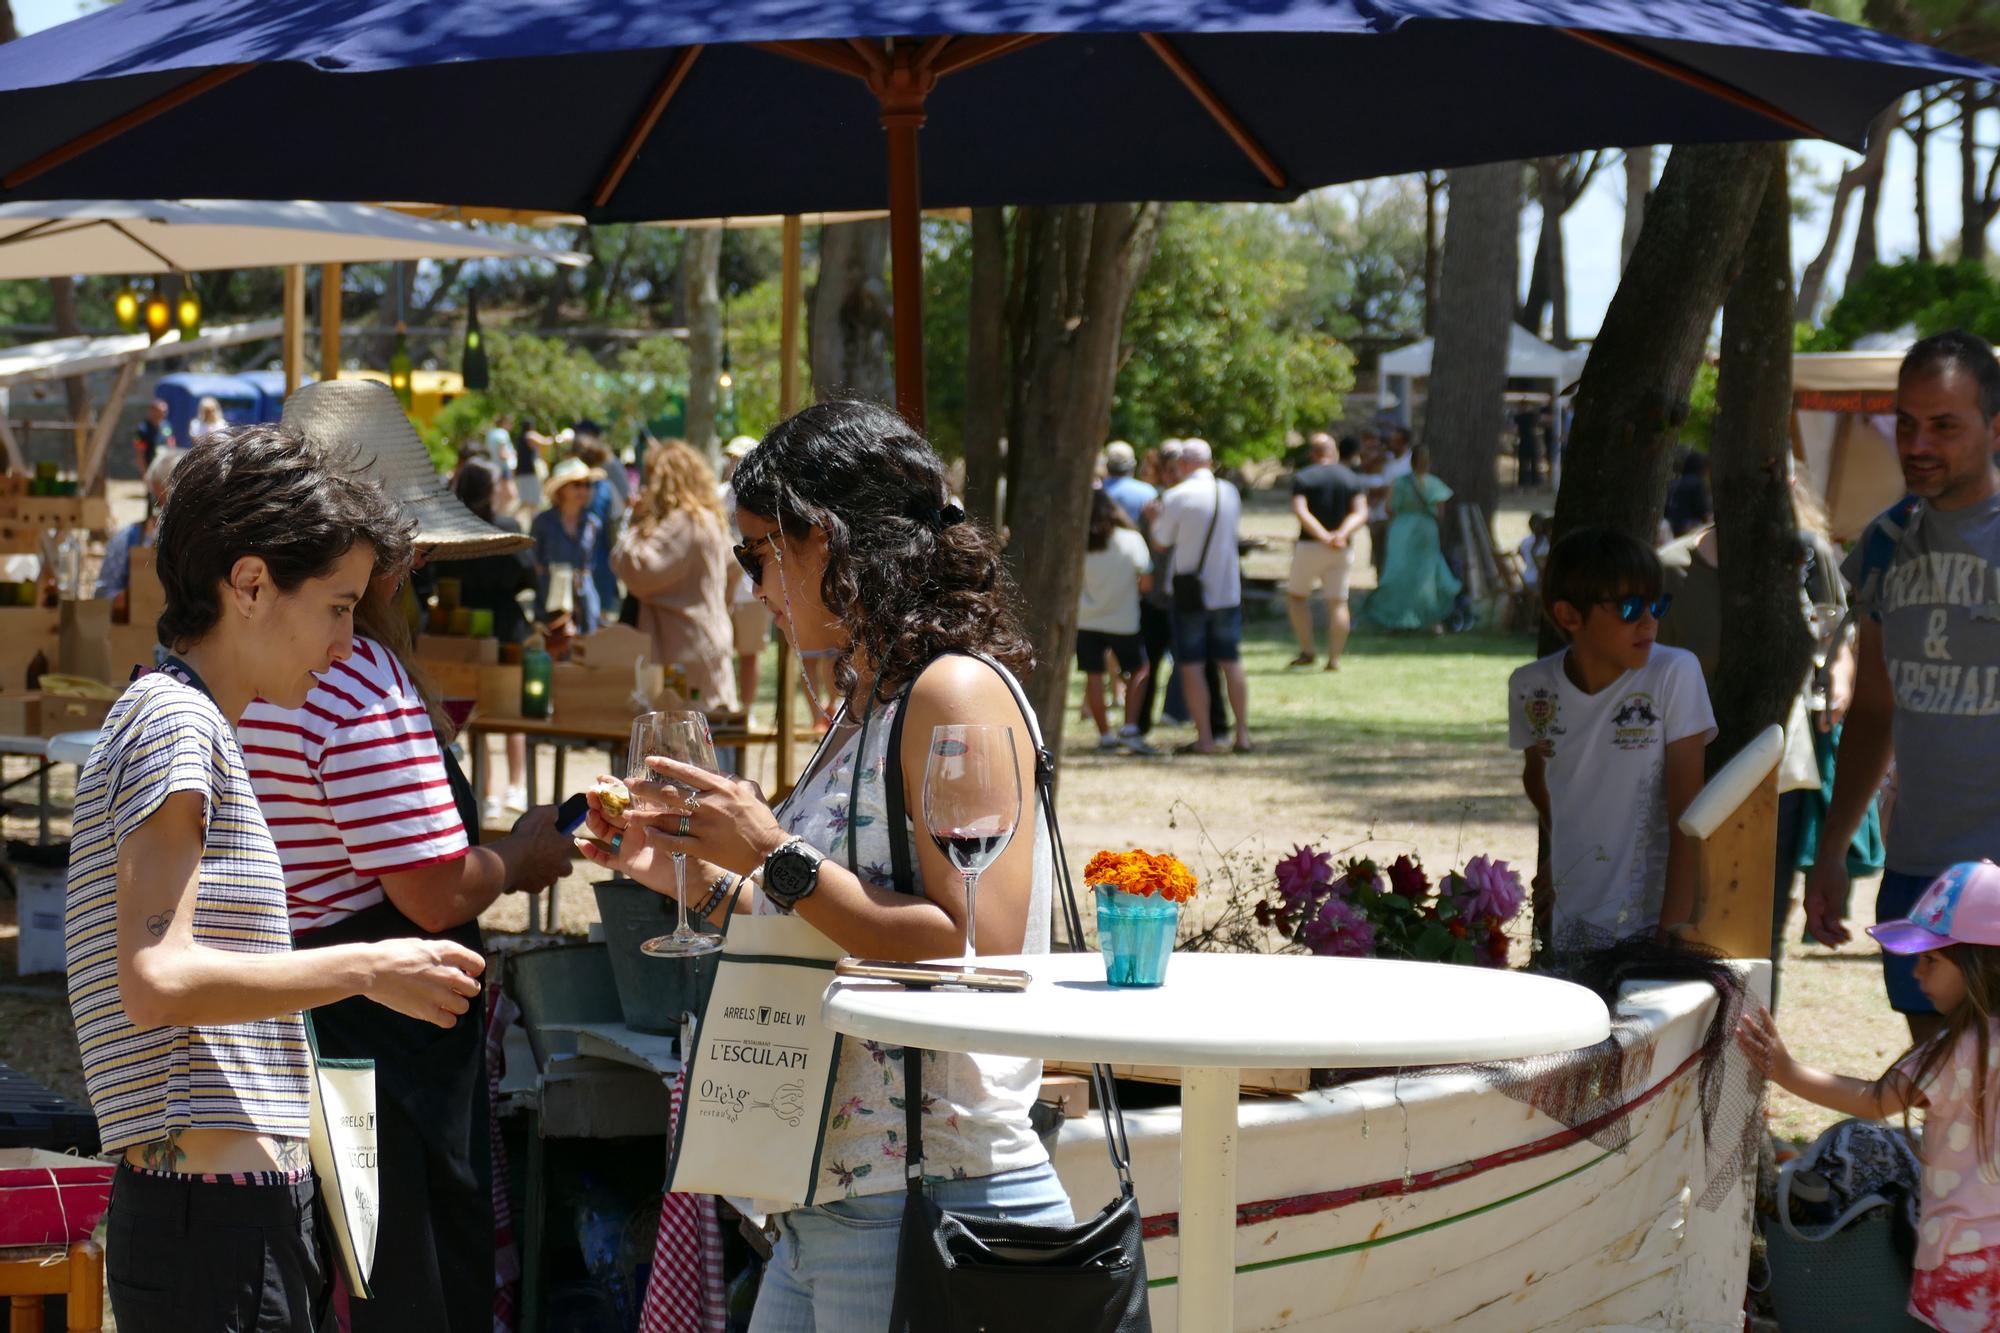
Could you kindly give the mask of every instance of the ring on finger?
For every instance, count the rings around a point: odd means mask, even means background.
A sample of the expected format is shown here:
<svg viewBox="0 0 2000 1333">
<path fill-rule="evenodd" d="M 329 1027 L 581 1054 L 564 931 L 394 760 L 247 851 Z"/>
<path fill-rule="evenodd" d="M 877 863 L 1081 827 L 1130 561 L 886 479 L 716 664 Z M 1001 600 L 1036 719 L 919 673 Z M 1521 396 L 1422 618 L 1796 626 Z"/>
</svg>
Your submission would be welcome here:
<svg viewBox="0 0 2000 1333">
<path fill-rule="evenodd" d="M 678 836 L 682 838 L 687 838 L 691 836 L 691 815 L 683 814 L 680 818 Z"/>
<path fill-rule="evenodd" d="M 698 809 L 702 798 L 705 793 L 699 790 L 690 789 L 684 799 L 684 805 L 687 811 L 692 812 Z"/>
</svg>

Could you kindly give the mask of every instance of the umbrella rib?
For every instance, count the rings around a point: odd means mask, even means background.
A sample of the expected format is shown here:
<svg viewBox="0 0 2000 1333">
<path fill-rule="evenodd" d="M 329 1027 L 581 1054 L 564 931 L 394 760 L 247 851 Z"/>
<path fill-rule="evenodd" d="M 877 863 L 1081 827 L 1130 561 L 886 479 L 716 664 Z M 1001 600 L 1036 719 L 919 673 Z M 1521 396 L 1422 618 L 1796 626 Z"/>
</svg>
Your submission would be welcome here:
<svg viewBox="0 0 2000 1333">
<path fill-rule="evenodd" d="M 842 46 L 829 42 L 805 40 L 780 40 L 752 43 L 756 47 L 804 63 L 827 69 L 866 81 L 871 72 L 866 62 Z"/>
<path fill-rule="evenodd" d="M 107 226 L 147 253 L 171 271 L 179 271 L 183 268 L 159 250 L 136 235 L 120 222 L 113 220 L 106 220 Z"/>
<path fill-rule="evenodd" d="M 250 70 L 253 66 L 247 62 L 219 66 L 45 153 L 0 179 L 0 188 L 12 190 L 77 157 L 194 99 Z"/>
<path fill-rule="evenodd" d="M 692 65 L 703 49 L 703 44 L 693 44 L 682 50 L 654 92 L 644 111 L 628 132 L 615 158 L 599 184 L 593 198 L 594 207 L 601 208 L 607 205 L 631 167 L 644 143 L 653 131 L 665 109 L 684 81 Z"/>
<path fill-rule="evenodd" d="M 1765 100 L 1664 56 L 1649 52 L 1633 43 L 1602 33 L 1572 28 L 1557 28 L 1558 32 L 1724 101 L 1763 116 L 1810 138 L 1827 138 L 1824 131 Z"/>
<path fill-rule="evenodd" d="M 0 246 L 14 244 L 37 238 L 59 226 L 66 219 L 54 218 L 44 218 L 29 223 L 24 227 L 0 237 Z"/>
<path fill-rule="evenodd" d="M 1274 189 L 1288 189 L 1288 177 L 1276 160 L 1177 49 L 1164 37 L 1156 33 L 1146 32 L 1138 34 L 1142 39 L 1229 136 Z"/>
<path fill-rule="evenodd" d="M 953 41 L 932 60 L 930 66 L 937 77 L 941 77 L 1048 40 L 1055 34 L 1026 33 L 963 38 Z"/>
<path fill-rule="evenodd" d="M 886 72 L 889 67 L 889 62 L 883 51 L 860 38 L 848 38 L 843 41 L 849 49 L 853 50 L 872 74 L 880 75 Z"/>
</svg>

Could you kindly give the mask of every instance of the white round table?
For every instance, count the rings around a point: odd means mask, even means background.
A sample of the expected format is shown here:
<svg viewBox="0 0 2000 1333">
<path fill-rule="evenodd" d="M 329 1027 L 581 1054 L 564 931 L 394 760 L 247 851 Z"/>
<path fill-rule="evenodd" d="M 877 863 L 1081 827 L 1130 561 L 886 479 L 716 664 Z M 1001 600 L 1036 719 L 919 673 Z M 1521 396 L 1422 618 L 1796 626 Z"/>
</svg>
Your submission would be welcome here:
<svg viewBox="0 0 2000 1333">
<path fill-rule="evenodd" d="M 1596 994 L 1568 982 L 1492 969 L 1376 960 L 1229 954 L 1175 954 L 1160 989 L 1108 987 L 1101 954 L 980 957 L 981 965 L 1022 968 L 1034 976 L 1026 992 L 914 991 L 889 983 L 837 980 L 826 993 L 821 1014 L 830 1027 L 848 1036 L 937 1050 L 1182 1068 L 1179 1327 L 1185 1331 L 1233 1329 L 1237 1068 L 1402 1066 L 1483 1061 L 1553 1053 L 1594 1044 L 1609 1035 L 1609 1012 Z"/>
</svg>

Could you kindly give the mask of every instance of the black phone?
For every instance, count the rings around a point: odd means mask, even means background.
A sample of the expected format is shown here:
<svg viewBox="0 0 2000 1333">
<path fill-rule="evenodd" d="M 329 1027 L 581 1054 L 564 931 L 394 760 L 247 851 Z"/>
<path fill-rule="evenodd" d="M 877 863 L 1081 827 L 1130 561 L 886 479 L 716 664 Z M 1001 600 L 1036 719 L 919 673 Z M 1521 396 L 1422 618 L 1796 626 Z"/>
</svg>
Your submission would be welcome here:
<svg viewBox="0 0 2000 1333">
<path fill-rule="evenodd" d="M 590 810 L 585 793 L 577 793 L 564 800 L 557 810 L 556 823 L 563 833 L 590 841 L 606 851 L 614 854 L 618 850 L 590 833 L 585 825 Z"/>
</svg>

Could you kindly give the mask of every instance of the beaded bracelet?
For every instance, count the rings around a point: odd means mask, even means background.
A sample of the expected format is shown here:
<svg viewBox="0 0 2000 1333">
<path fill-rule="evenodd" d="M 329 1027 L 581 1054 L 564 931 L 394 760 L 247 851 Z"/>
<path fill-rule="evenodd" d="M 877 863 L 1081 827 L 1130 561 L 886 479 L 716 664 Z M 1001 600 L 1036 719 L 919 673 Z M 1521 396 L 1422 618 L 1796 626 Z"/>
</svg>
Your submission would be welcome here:
<svg viewBox="0 0 2000 1333">
<path fill-rule="evenodd" d="M 724 896 L 735 882 L 737 877 L 725 871 L 711 882 L 708 893 L 694 914 L 705 921 L 721 903 Z"/>
</svg>

